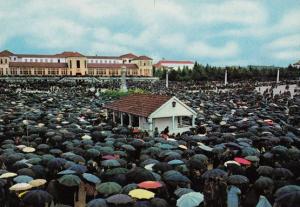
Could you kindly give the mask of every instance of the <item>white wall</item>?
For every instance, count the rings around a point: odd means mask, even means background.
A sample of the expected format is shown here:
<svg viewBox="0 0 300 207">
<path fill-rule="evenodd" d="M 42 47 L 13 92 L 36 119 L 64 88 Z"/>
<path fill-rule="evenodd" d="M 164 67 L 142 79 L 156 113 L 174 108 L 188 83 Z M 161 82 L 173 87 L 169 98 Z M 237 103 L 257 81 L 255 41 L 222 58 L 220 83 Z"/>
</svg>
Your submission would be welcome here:
<svg viewBox="0 0 300 207">
<path fill-rule="evenodd" d="M 169 127 L 170 132 L 172 129 L 172 117 L 167 117 L 165 118 L 159 118 L 153 119 L 153 132 L 156 126 L 157 128 L 158 126 L 158 131 L 160 132 L 164 130 L 168 125 Z"/>
<path fill-rule="evenodd" d="M 184 66 L 189 67 L 187 68 L 192 69 L 194 66 L 194 64 L 189 64 L 175 63 L 162 63 L 161 65 L 165 67 L 170 67 L 174 69 L 174 70 L 178 70 L 178 68 L 183 69 Z"/>
<path fill-rule="evenodd" d="M 94 58 L 90 58 L 92 59 L 88 59 L 88 63 L 95 63 L 110 64 L 121 64 L 122 62 L 122 60 L 118 59 L 106 59 L 96 58 L 98 59 Z"/>
</svg>

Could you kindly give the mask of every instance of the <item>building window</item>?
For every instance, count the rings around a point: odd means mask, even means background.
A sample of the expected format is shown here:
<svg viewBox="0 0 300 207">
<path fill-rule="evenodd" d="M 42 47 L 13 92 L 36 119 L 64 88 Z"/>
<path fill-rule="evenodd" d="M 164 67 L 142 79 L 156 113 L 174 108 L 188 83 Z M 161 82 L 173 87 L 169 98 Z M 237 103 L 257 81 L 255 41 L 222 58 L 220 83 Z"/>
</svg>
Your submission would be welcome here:
<svg viewBox="0 0 300 207">
<path fill-rule="evenodd" d="M 50 59 L 50 62 L 53 62 L 53 59 Z"/>
<path fill-rule="evenodd" d="M 36 60 L 35 58 L 35 62 L 38 62 L 37 58 Z"/>
<path fill-rule="evenodd" d="M 76 61 L 77 65 L 77 68 L 80 68 L 80 60 L 78 60 Z"/>
<path fill-rule="evenodd" d="M 72 68 L 72 61 L 70 59 L 70 68 Z"/>
<path fill-rule="evenodd" d="M 0 60 L 0 64 L 3 64 L 3 60 L 1 58 Z"/>
<path fill-rule="evenodd" d="M 16 61 L 16 57 L 14 57 L 15 62 Z"/>
<path fill-rule="evenodd" d="M 60 63 L 60 59 L 58 59 L 58 63 Z"/>
<path fill-rule="evenodd" d="M 25 62 L 27 62 L 27 59 L 25 59 Z"/>
<path fill-rule="evenodd" d="M 87 68 L 87 61 L 85 59 L 85 68 Z"/>
<path fill-rule="evenodd" d="M 30 59 L 30 62 L 33 62 L 33 59 Z"/>
</svg>

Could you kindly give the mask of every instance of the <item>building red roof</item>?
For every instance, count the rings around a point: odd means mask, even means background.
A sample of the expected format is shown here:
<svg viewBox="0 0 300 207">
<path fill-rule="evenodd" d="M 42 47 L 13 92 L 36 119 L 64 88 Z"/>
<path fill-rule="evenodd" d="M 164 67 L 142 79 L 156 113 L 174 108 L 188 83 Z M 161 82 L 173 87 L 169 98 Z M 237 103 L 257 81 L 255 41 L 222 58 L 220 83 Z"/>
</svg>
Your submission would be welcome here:
<svg viewBox="0 0 300 207">
<path fill-rule="evenodd" d="M 121 58 L 117 56 L 85 56 L 89 59 L 119 59 L 120 61 Z"/>
<path fill-rule="evenodd" d="M 120 58 L 133 58 L 131 59 L 135 58 L 139 57 L 131 53 L 129 53 L 127 54 L 121 55 Z"/>
<path fill-rule="evenodd" d="M 66 63 L 52 63 L 36 62 L 9 62 L 9 67 L 22 67 L 39 68 L 66 68 L 68 67 Z"/>
<path fill-rule="evenodd" d="M 89 68 L 111 68 L 118 69 L 122 67 L 123 66 L 124 66 L 128 69 L 138 69 L 137 65 L 135 64 L 114 64 L 116 63 L 111 64 L 95 63 L 88 63 L 87 66 Z"/>
<path fill-rule="evenodd" d="M 166 96 L 149 94 L 133 94 L 135 95 L 131 95 L 120 98 L 120 99 L 108 104 L 104 106 L 105 108 L 127 113 L 144 117 L 147 117 L 165 103 L 172 98 L 170 96 Z"/>
<path fill-rule="evenodd" d="M 134 58 L 134 60 L 151 60 L 153 59 L 147 56 L 144 55 Z"/>
<path fill-rule="evenodd" d="M 3 50 L 5 51 L 0 52 L 0 57 L 8 57 L 14 55 L 14 54 L 7 50 Z"/>
<path fill-rule="evenodd" d="M 59 53 L 61 54 L 57 54 L 54 56 L 61 57 L 85 57 L 85 56 L 77 52 L 72 52 L 66 51 L 68 52 Z"/>
<path fill-rule="evenodd" d="M 184 65 L 189 64 L 194 64 L 194 62 L 190 61 L 185 61 L 169 60 L 161 60 L 158 62 L 153 66 L 158 67 L 159 67 L 163 65 L 164 64 L 180 64 Z"/>
<path fill-rule="evenodd" d="M 31 58 L 29 57 L 36 58 L 53 58 L 57 57 L 57 55 L 45 54 L 15 54 L 17 57 L 22 58 L 20 57 Z"/>
</svg>

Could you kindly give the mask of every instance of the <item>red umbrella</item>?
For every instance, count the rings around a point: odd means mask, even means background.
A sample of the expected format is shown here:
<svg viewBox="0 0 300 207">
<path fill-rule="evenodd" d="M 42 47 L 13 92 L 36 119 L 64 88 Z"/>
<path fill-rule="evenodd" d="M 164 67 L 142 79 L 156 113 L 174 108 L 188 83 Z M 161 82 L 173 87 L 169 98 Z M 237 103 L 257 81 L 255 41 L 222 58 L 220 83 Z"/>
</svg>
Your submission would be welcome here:
<svg viewBox="0 0 300 207">
<path fill-rule="evenodd" d="M 249 165 L 252 163 L 248 160 L 244 159 L 244 158 L 237 157 L 233 159 L 235 160 L 235 161 L 241 164 L 245 165 Z"/>
<path fill-rule="evenodd" d="M 115 156 L 111 155 L 106 155 L 101 157 L 103 158 L 101 159 L 108 160 L 113 160 L 117 159 Z"/>
<path fill-rule="evenodd" d="M 162 184 L 160 182 L 154 181 L 145 181 L 140 183 L 139 182 L 138 187 L 146 189 L 154 189 L 162 187 Z"/>
</svg>

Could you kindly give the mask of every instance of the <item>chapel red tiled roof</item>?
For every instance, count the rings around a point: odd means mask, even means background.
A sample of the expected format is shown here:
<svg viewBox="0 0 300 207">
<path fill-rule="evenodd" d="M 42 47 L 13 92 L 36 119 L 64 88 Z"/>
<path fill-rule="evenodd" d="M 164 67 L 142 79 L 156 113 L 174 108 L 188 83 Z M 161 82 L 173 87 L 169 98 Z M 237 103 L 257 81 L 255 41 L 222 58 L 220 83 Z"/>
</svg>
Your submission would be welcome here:
<svg viewBox="0 0 300 207">
<path fill-rule="evenodd" d="M 8 57 L 14 55 L 14 54 L 7 50 L 3 50 L 5 51 L 0 52 L 0 57 Z"/>
<path fill-rule="evenodd" d="M 78 52 L 72 52 L 66 51 L 68 52 L 59 53 L 61 54 L 56 54 L 57 57 L 86 57 Z"/>
<path fill-rule="evenodd" d="M 121 60 L 121 58 L 117 56 L 85 56 L 89 59 L 117 59 Z"/>
<path fill-rule="evenodd" d="M 9 67 L 22 67 L 39 68 L 66 68 L 68 67 L 66 63 L 52 63 L 36 62 L 9 62 Z"/>
<path fill-rule="evenodd" d="M 135 64 L 114 64 L 116 63 L 111 64 L 95 63 L 88 63 L 87 66 L 89 68 L 113 68 L 118 69 L 122 67 L 123 66 L 124 66 L 128 69 L 138 69 L 137 65 Z"/>
<path fill-rule="evenodd" d="M 134 58 L 134 60 L 151 60 L 153 59 L 147 56 L 144 55 Z"/>
<path fill-rule="evenodd" d="M 134 115 L 145 117 L 147 117 L 165 103 L 171 98 L 170 96 L 166 96 L 149 94 L 133 94 L 135 95 L 131 95 L 120 98 L 120 99 L 113 102 L 105 105 L 105 108 L 127 113 Z"/>
<path fill-rule="evenodd" d="M 121 55 L 120 58 L 133 58 L 131 59 L 135 58 L 139 57 L 131 53 L 129 53 L 127 54 Z"/>
</svg>

